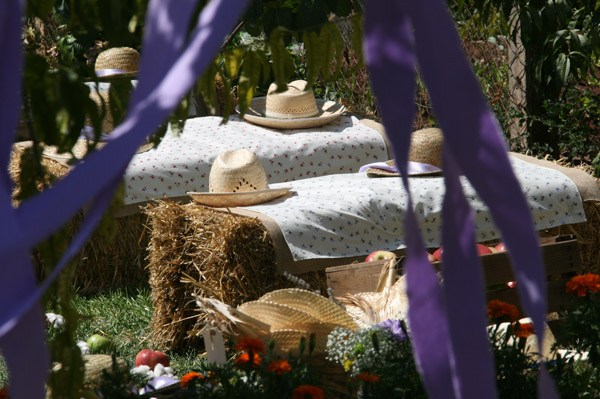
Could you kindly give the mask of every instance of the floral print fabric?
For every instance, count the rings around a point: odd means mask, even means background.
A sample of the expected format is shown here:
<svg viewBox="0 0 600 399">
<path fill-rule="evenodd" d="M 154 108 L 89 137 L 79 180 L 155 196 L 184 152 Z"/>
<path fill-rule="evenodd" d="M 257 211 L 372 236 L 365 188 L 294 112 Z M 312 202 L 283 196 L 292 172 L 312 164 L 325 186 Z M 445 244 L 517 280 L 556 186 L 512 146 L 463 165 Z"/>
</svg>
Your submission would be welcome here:
<svg viewBox="0 0 600 399">
<path fill-rule="evenodd" d="M 354 116 L 342 116 L 334 122 L 320 127 L 308 129 L 278 130 L 261 127 L 244 121 L 233 115 L 226 124 L 221 124 L 222 117 L 203 117 L 188 120 L 182 133 L 178 136 L 168 132 L 157 148 L 134 156 L 125 174 L 125 205 L 159 198 L 185 196 L 187 191 L 207 192 L 211 165 L 218 154 L 226 150 L 245 148 L 257 154 L 263 163 L 269 183 L 284 182 L 337 173 L 354 173 L 364 164 L 388 158 L 387 147 L 381 134 L 374 129 L 361 123 Z"/>
<path fill-rule="evenodd" d="M 392 250 L 405 248 L 404 220 L 407 204 L 407 196 L 397 178 L 368 178 L 365 173 L 355 173 L 319 177 L 288 183 L 277 184 L 272 187 L 292 186 L 293 196 L 267 203 L 246 208 L 266 215 L 275 220 L 279 226 L 295 260 L 346 257 L 365 255 L 377 249 Z M 511 163 L 525 194 L 534 219 L 535 229 L 540 230 L 561 225 L 578 223 L 586 220 L 580 195 L 574 183 L 560 172 L 539 166 L 511 157 Z M 412 178 L 410 183 L 415 213 L 418 218 L 425 245 L 432 248 L 441 246 L 441 234 L 442 226 L 441 213 L 444 194 L 443 177 Z M 488 209 L 465 178 L 461 177 L 463 189 L 474 213 L 477 242 L 499 238 L 499 231 L 492 220 Z"/>
</svg>

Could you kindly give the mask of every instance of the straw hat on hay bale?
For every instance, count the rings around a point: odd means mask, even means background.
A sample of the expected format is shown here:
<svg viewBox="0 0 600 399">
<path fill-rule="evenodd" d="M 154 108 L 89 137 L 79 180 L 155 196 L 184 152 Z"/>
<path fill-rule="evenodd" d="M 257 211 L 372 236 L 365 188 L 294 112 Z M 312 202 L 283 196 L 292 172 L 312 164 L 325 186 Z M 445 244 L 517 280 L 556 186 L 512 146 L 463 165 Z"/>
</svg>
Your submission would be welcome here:
<svg viewBox="0 0 600 399">
<path fill-rule="evenodd" d="M 266 173 L 261 161 L 255 153 L 245 149 L 226 151 L 218 155 L 211 167 L 209 178 L 209 193 L 193 192 L 186 193 L 196 202 L 202 205 L 217 207 L 225 207 L 248 206 L 263 203 L 281 197 L 290 191 L 290 187 L 273 189 L 268 187 Z"/>
<path fill-rule="evenodd" d="M 194 297 L 213 298 L 233 307 L 245 302 L 256 300 L 266 293 L 279 289 L 295 287 L 294 283 L 282 275 L 277 268 L 273 243 L 268 230 L 258 219 L 238 215 L 191 203 L 181 204 L 169 201 L 158 201 L 144 210 L 148 218 L 148 228 L 150 239 L 147 269 L 150 273 L 150 283 L 154 311 L 151 324 L 152 340 L 161 347 L 176 350 L 186 350 L 191 346 L 203 347 L 202 330 L 205 325 L 205 315 L 198 312 L 194 302 Z M 325 272 L 312 272 L 299 276 L 314 289 L 326 290 Z"/>
<path fill-rule="evenodd" d="M 200 312 L 207 313 L 207 326 L 214 326 L 235 340 L 247 337 L 261 338 L 266 343 L 272 339 L 275 343 L 275 350 L 282 354 L 298 350 L 300 341 L 303 337 L 308 341 L 313 334 L 315 344 L 314 353 L 323 353 L 326 347 L 327 337 L 332 330 L 339 327 L 355 330 L 357 325 L 343 307 L 332 300 L 310 291 L 296 288 L 274 290 L 264 295 L 257 300 L 243 303 L 234 309 L 213 299 L 196 297 L 196 303 Z"/>
<path fill-rule="evenodd" d="M 287 84 L 287 88 L 282 92 L 276 83 L 272 83 L 264 97 L 253 98 L 243 118 L 247 121 L 262 126 L 279 129 L 298 129 L 316 127 L 332 122 L 341 116 L 345 110 L 344 106 L 333 101 L 315 99 L 313 91 L 307 87 L 307 82 L 303 80 L 296 80 Z M 239 106 L 235 109 L 239 113 Z"/>
</svg>

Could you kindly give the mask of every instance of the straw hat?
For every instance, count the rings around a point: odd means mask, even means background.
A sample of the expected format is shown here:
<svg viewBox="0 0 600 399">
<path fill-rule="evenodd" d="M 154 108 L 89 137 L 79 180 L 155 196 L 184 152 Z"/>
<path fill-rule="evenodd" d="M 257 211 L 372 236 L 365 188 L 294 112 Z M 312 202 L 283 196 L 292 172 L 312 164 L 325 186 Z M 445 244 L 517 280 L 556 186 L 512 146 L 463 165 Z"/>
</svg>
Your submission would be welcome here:
<svg viewBox="0 0 600 399">
<path fill-rule="evenodd" d="M 226 207 L 249 206 L 267 202 L 284 195 L 289 192 L 290 187 L 273 189 L 268 188 L 266 175 L 263 165 L 257 155 L 247 149 L 239 149 L 226 151 L 218 155 L 211 168 L 209 179 L 209 193 L 191 192 L 186 193 L 199 204 L 216 207 Z"/>
<path fill-rule="evenodd" d="M 409 176 L 433 176 L 441 174 L 443 141 L 443 132 L 438 128 L 423 128 L 412 133 L 409 154 L 409 159 L 408 172 Z M 394 160 L 390 160 L 385 162 L 366 165 L 366 168 L 361 168 L 361 172 L 366 172 L 369 177 L 378 177 L 399 176 Z"/>
<path fill-rule="evenodd" d="M 340 305 L 325 297 L 311 291 L 295 288 L 289 288 L 272 291 L 259 298 L 258 302 L 270 302 L 288 306 L 302 311 L 322 322 L 332 324 L 353 330 L 357 328 L 357 325 L 347 312 Z"/>
<path fill-rule="evenodd" d="M 265 97 L 257 97 L 252 100 L 244 116 L 246 121 L 262 126 L 280 129 L 300 129 L 320 126 L 336 120 L 345 110 L 344 106 L 333 101 L 315 100 L 313 91 L 307 88 L 307 82 L 303 80 L 298 80 L 288 83 L 286 91 L 278 92 L 278 87 L 276 83 L 271 84 Z M 239 106 L 235 109 L 239 112 Z"/>
<path fill-rule="evenodd" d="M 95 62 L 95 72 L 98 78 L 116 77 L 132 77 L 137 74 L 140 55 L 138 51 L 132 48 L 126 47 L 116 47 L 105 50 L 99 54 Z"/>
</svg>

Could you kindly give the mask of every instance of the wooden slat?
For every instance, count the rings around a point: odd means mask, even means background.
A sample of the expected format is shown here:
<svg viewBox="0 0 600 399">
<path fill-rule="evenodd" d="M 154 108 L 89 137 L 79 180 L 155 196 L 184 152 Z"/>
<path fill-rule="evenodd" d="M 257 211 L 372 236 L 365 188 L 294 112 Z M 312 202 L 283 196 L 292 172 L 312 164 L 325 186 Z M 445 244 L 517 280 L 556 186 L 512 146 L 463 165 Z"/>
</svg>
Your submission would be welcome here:
<svg viewBox="0 0 600 399">
<path fill-rule="evenodd" d="M 559 237 L 540 239 L 540 247 L 548 280 L 548 312 L 559 311 L 573 297 L 564 292 L 564 284 L 571 277 L 582 270 L 580 259 L 578 254 L 579 246 L 576 240 L 571 236 L 559 236 Z M 341 295 L 345 293 L 374 292 L 383 266 L 385 261 L 366 262 L 326 268 L 327 286 L 333 290 L 334 295 Z M 520 306 L 517 290 L 508 288 L 506 282 L 515 280 L 507 252 L 503 252 L 480 256 L 485 273 L 486 284 L 488 288 L 488 299 L 499 299 Z M 433 267 L 441 268 L 441 262 L 436 262 Z M 401 269 L 401 264 L 396 267 Z"/>
</svg>

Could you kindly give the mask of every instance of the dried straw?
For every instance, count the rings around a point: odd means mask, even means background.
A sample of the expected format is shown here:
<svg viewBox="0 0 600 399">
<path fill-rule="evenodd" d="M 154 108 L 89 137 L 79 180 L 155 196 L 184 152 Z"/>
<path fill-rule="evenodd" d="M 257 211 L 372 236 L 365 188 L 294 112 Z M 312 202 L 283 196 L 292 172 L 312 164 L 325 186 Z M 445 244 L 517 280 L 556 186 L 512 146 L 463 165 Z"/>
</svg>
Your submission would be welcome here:
<svg viewBox="0 0 600 399">
<path fill-rule="evenodd" d="M 157 345 L 174 350 L 184 349 L 195 345 L 202 346 L 201 332 L 205 320 L 198 312 L 194 300 L 194 296 L 215 298 L 231 306 L 254 300 L 271 291 L 292 286 L 290 281 L 278 273 L 275 262 L 274 248 L 269 233 L 261 222 L 256 219 L 232 214 L 193 204 L 183 205 L 168 201 L 158 201 L 157 205 L 149 205 L 145 211 L 149 218 L 151 233 L 148 264 L 154 309 L 153 319 L 151 325 L 153 337 Z M 316 283 L 315 288 L 325 288 L 325 278 L 323 273 L 313 273 L 302 277 Z"/>
</svg>

